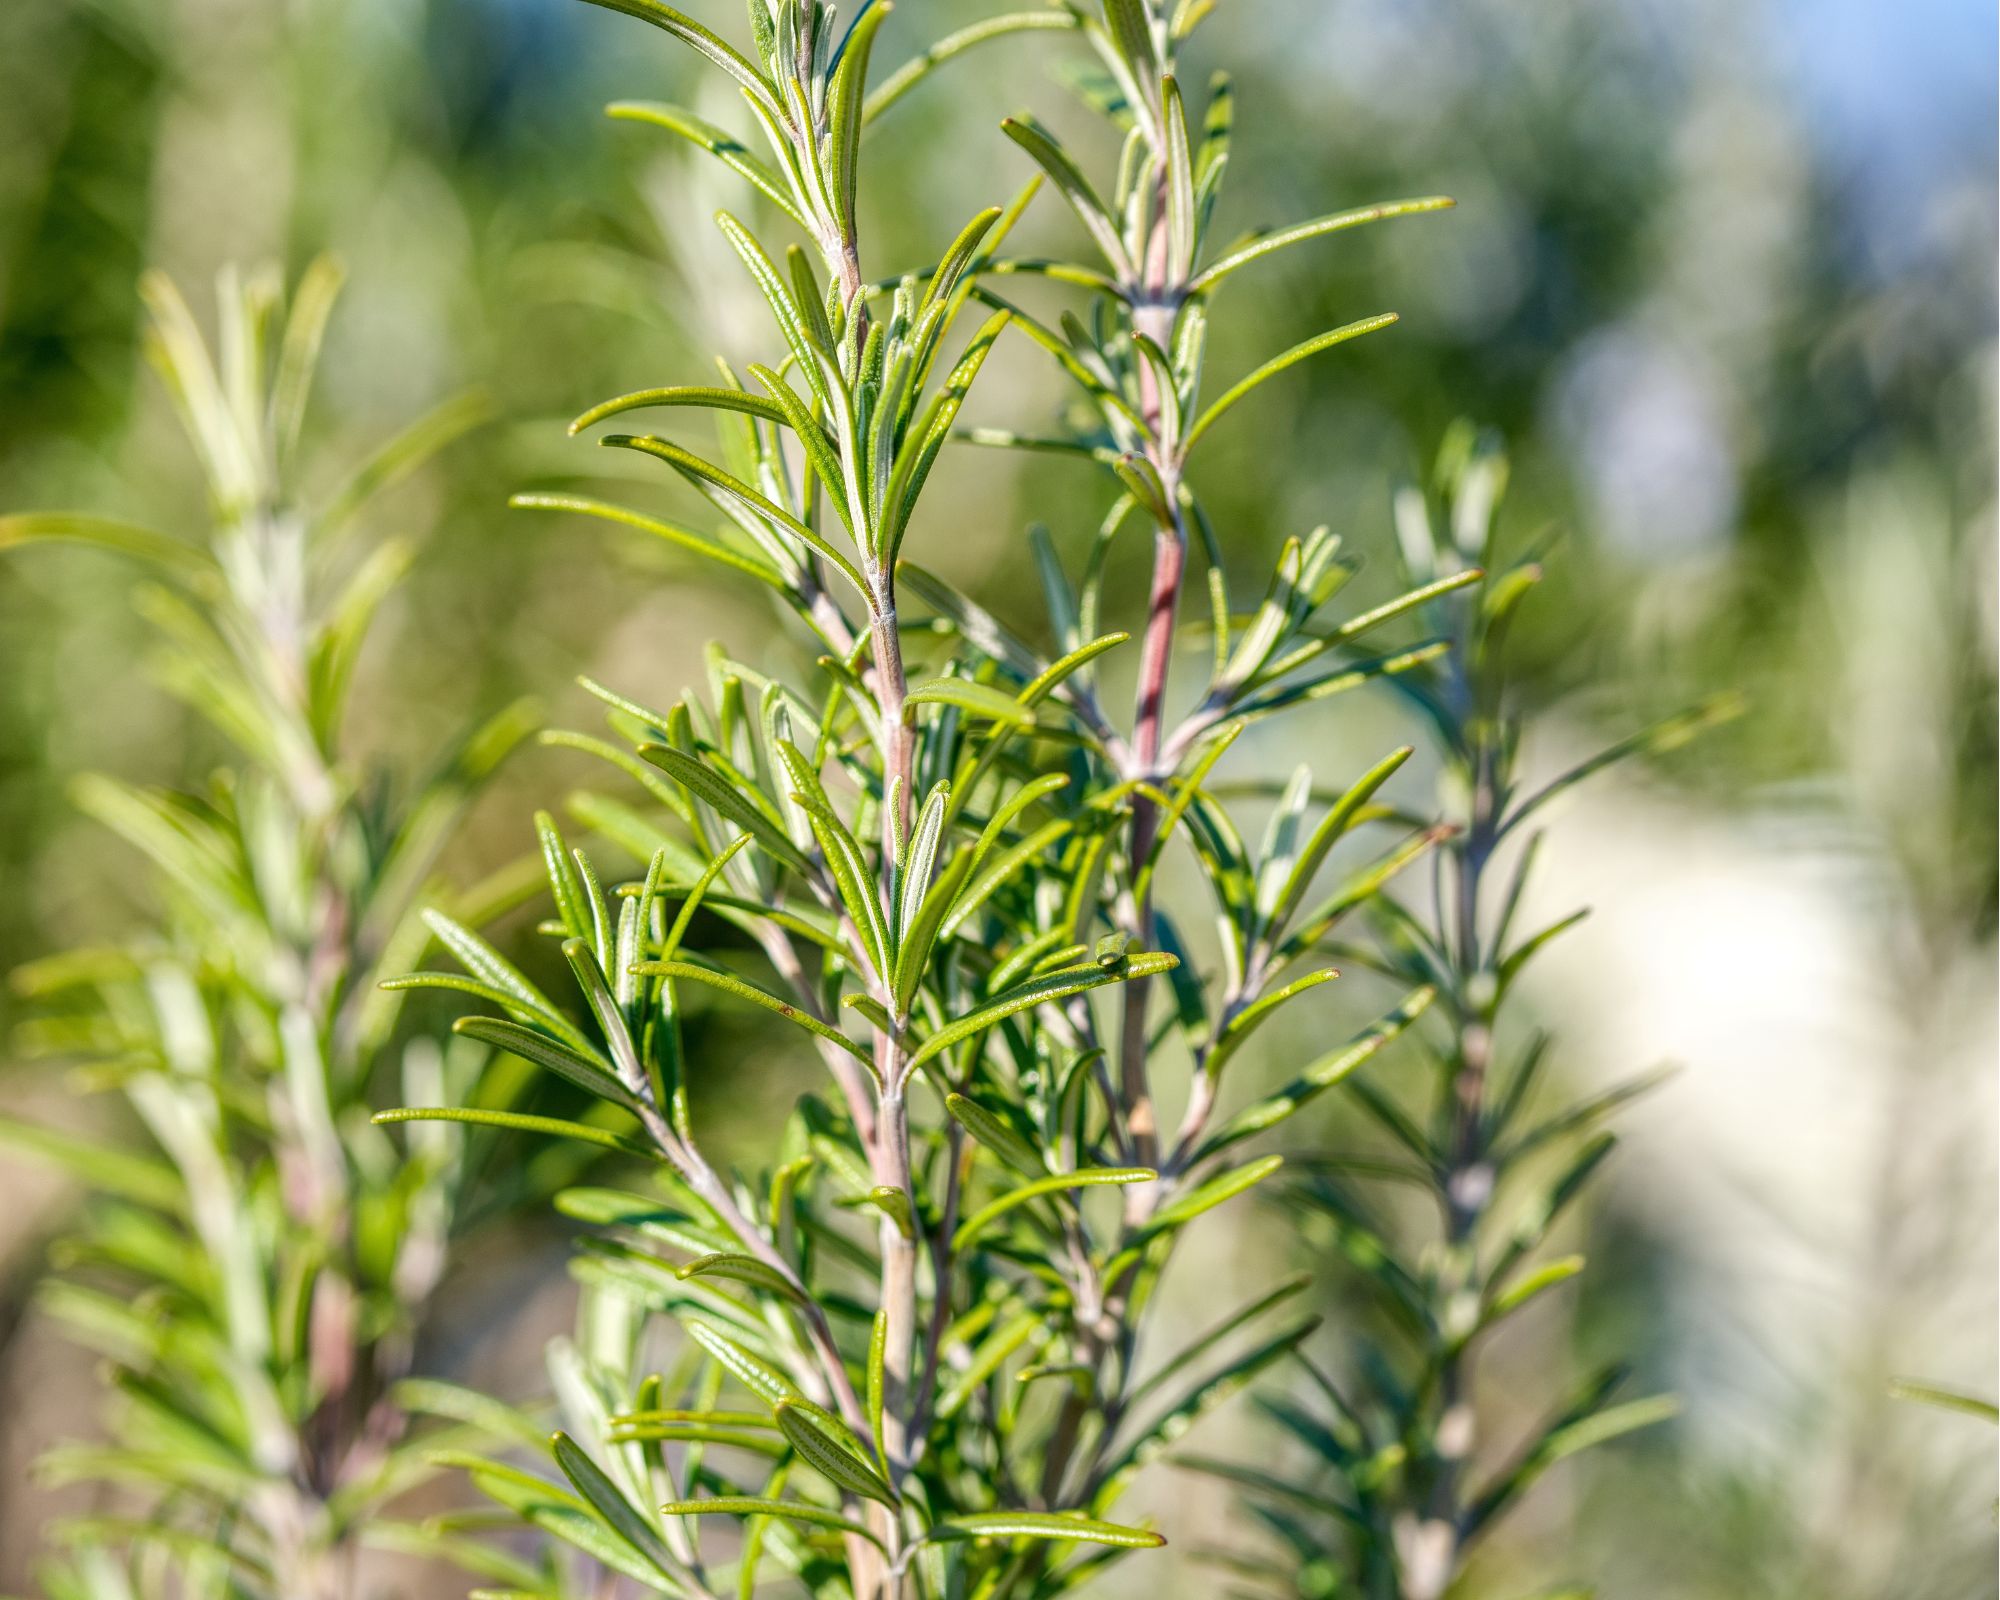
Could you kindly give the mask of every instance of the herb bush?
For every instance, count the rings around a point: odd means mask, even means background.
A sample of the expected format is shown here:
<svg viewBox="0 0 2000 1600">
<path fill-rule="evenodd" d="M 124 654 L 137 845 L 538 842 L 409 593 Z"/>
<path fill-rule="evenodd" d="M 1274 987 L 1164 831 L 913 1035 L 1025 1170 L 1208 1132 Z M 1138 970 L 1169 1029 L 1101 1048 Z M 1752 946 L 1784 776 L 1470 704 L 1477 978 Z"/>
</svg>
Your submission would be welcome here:
<svg viewBox="0 0 2000 1600">
<path fill-rule="evenodd" d="M 1210 232 L 1235 114 L 1226 77 L 1191 95 L 1179 61 L 1211 6 L 1115 0 L 1002 16 L 946 36 L 869 89 L 882 2 L 842 26 L 818 0 L 751 0 L 749 52 L 655 0 L 594 0 L 664 30 L 735 84 L 764 151 L 676 105 L 614 105 L 719 159 L 769 226 L 715 219 L 773 318 L 770 361 L 603 402 L 573 432 L 645 411 L 710 413 L 712 445 L 611 430 L 598 442 L 648 456 L 713 509 L 702 527 L 571 493 L 519 494 L 516 506 L 596 517 L 658 536 L 767 591 L 791 649 L 782 674 L 710 650 L 706 682 L 657 708 L 593 682 L 613 734 L 545 734 L 616 771 L 618 791 L 572 797 L 579 848 L 545 812 L 535 826 L 571 992 L 552 998 L 478 931 L 482 907 L 409 917 L 453 807 L 523 729 L 509 713 L 394 818 L 338 761 L 338 704 L 361 632 L 401 557 L 379 552 L 323 607 L 308 582 L 361 490 L 308 519 L 285 475 L 327 287 L 309 277 L 264 393 L 270 291 L 227 298 L 220 377 L 162 296 L 169 373 L 213 479 L 219 526 L 211 551 L 84 519 L 16 519 L 10 535 L 87 535 L 183 573 L 187 595 L 166 604 L 175 680 L 242 748 L 243 768 L 205 800 L 92 792 L 172 884 L 172 913 L 142 950 L 38 968 L 29 987 L 82 993 L 46 1039 L 99 1052 L 168 1159 L 135 1161 L 19 1128 L 100 1188 L 75 1256 L 143 1278 L 141 1298 L 63 1286 L 56 1301 L 119 1362 L 117 1443 L 58 1455 L 53 1470 L 140 1480 L 152 1497 L 138 1522 L 91 1526 L 52 1594 L 346 1595 L 358 1540 L 455 1558 L 502 1596 L 749 1595 L 767 1587 L 861 1600 L 1062 1595 L 1166 1537 L 1120 1510 L 1133 1479 L 1218 1404 L 1275 1373 L 1265 1411 L 1318 1461 L 1310 1481 L 1206 1459 L 1285 1553 L 1224 1555 L 1256 1592 L 1440 1597 L 1483 1528 L 1551 1461 L 1664 1413 L 1661 1400 L 1609 1406 L 1616 1374 L 1595 1378 L 1522 1453 L 1474 1481 L 1473 1350 L 1483 1331 L 1581 1267 L 1534 1253 L 1610 1145 L 1591 1131 L 1624 1091 L 1530 1122 L 1541 1040 L 1497 1071 L 1498 1015 L 1522 966 L 1565 925 L 1512 940 L 1527 851 L 1495 899 L 1495 854 L 1540 805 L 1600 762 L 1523 797 L 1500 645 L 1536 564 L 1485 571 L 1503 466 L 1465 433 L 1445 450 L 1446 537 L 1416 497 L 1398 502 L 1409 588 L 1360 612 L 1335 606 L 1357 563 L 1326 528 L 1287 541 L 1257 603 L 1239 605 L 1193 473 L 1196 449 L 1227 415 L 1296 363 L 1394 322 L 1371 315 L 1305 339 L 1208 395 L 1202 357 L 1217 291 L 1276 251 L 1450 202 L 1432 197 L 1343 211 L 1218 247 Z M 991 39 L 1038 32 L 1121 151 L 1098 181 L 1034 118 L 1004 123 L 1032 175 L 919 268 L 888 277 L 864 252 L 856 210 L 868 128 L 938 68 Z M 516 1136 L 555 1143 L 571 1172 L 604 1171 L 554 1200 L 578 1224 L 579 1333 L 549 1351 L 553 1414 L 404 1374 L 476 1144 Z M 1046 614 L 1012 628 L 920 564 L 933 466 L 949 441 L 1082 458 L 1104 468 L 1105 514 L 1079 570 L 1031 533 Z M 1163 1326 L 1154 1302 L 1183 1230 L 1216 1207 L 1288 1183 L 1382 1297 L 1385 1329 L 1344 1389 L 1305 1357 L 1304 1274 L 1195 1330 Z M 1385 795 L 1410 746 L 1327 783 L 1302 766 L 1250 845 L 1215 774 L 1244 728 L 1376 681 L 1400 689 L 1430 727 L 1447 780 L 1444 816 L 1418 816 Z M 827 1072 L 746 1169 L 711 1161 L 689 1078 L 684 1008 L 699 1002 L 762 1011 Z M 1223 1076 L 1264 1024 L 1337 976 L 1329 956 L 1394 979 L 1378 1019 L 1247 1104 Z M 972 385 L 1002 337 L 1045 351 L 1073 395 L 1056 437 L 958 422 Z M 1303 1106 L 1346 1083 L 1402 1154 L 1358 1160 L 1259 1150 Z M 397 997 L 427 987 L 479 998 L 446 1050 L 419 1033 L 400 1052 L 400 1106 L 362 1117 L 392 1060 Z M 1088 248 L 1080 259 L 1022 259 L 1005 242 L 1043 188 L 1066 202 Z M 456 1466 L 493 1505 L 409 1526 L 384 1508 L 423 1475 Z M 1444 1225 L 1433 1240 L 1375 1218 L 1359 1189 L 1379 1176 L 1433 1190 Z M 1416 1113 L 1396 1075 L 1355 1074 L 1406 1031 L 1422 1038 L 1436 1095 Z M 1146 595 L 1105 594 L 1109 547 L 1131 527 L 1153 533 Z M 1438 915 L 1406 909 L 1391 880 L 1430 856 Z M 1183 906 L 1155 889 L 1169 851 L 1191 863 L 1204 894 Z M 1013 277 L 1070 297 L 1052 324 L 1002 292 Z M 1170 706 L 1176 651 L 1192 631 L 1206 684 Z M 1100 665 L 1121 648 L 1137 658 L 1130 704 L 1114 704 Z M 582 1110 L 563 1118 L 520 1109 L 545 1077 Z M 1674 744 L 1699 715 L 1607 752 Z M 434 936 L 453 970 L 412 971 Z M 366 491 L 402 468 L 398 450 L 359 480 Z"/>
<path fill-rule="evenodd" d="M 561 1486 L 487 1458 L 468 1463 L 486 1494 L 645 1588 L 708 1595 L 790 1570 L 815 1594 L 1058 1594 L 1161 1535 L 1112 1518 L 1133 1474 L 1209 1409 L 1290 1353 L 1313 1327 L 1286 1285 L 1139 1366 L 1148 1309 L 1182 1228 L 1271 1176 L 1280 1158 L 1247 1148 L 1394 1038 L 1431 998 L 1425 986 L 1275 1094 L 1225 1115 L 1221 1074 L 1264 1022 L 1335 975 L 1313 958 L 1345 917 L 1437 837 L 1376 800 L 1407 748 L 1317 801 L 1302 780 L 1253 851 L 1203 782 L 1247 724 L 1417 665 L 1442 644 L 1368 646 L 1426 599 L 1476 580 L 1463 572 L 1336 624 L 1320 614 L 1353 570 L 1325 529 L 1287 544 L 1260 606 L 1239 620 L 1188 468 L 1196 448 L 1225 415 L 1293 363 L 1394 320 L 1372 316 L 1303 342 L 1203 400 L 1207 308 L 1222 284 L 1275 250 L 1441 200 L 1349 211 L 1215 251 L 1206 228 L 1226 166 L 1233 104 L 1220 81 L 1192 120 L 1174 69 L 1205 7 L 1157 16 L 1135 1 L 1006 18 L 948 37 L 868 93 L 880 4 L 840 31 L 828 7 L 753 0 L 754 57 L 652 0 L 615 0 L 703 54 L 739 85 L 766 155 L 675 106 L 617 106 L 711 150 L 804 237 L 777 251 L 727 213 L 716 219 L 773 313 L 775 359 L 706 384 L 646 389 L 593 407 L 575 429 L 662 407 L 716 412 L 720 444 L 706 455 L 659 436 L 609 432 L 600 443 L 650 455 L 714 506 L 719 533 L 570 495 L 523 494 L 516 503 L 634 523 L 767 587 L 814 663 L 791 683 L 713 651 L 706 689 L 654 709 L 596 684 L 619 742 L 557 734 L 625 771 L 641 799 L 584 798 L 579 819 L 647 864 L 641 879 L 605 887 L 593 858 L 539 818 L 560 940 L 590 1022 L 581 1027 L 490 947 L 459 946 L 470 974 L 408 979 L 482 988 L 502 1016 L 461 1024 L 601 1097 L 603 1116 L 574 1124 L 462 1106 L 407 1107 L 383 1119 L 477 1121 L 614 1148 L 652 1164 L 648 1187 L 569 1191 L 558 1204 L 591 1225 L 577 1269 L 590 1291 L 583 1339 L 556 1354 Z M 1124 139 L 1108 202 L 1049 131 L 1025 117 L 1004 125 L 1038 171 L 1011 204 L 975 215 L 932 267 L 881 281 L 865 262 L 855 210 L 865 127 L 941 62 L 1002 31 L 1073 32 L 1095 66 L 1086 94 Z M 1106 465 L 1114 499 L 1080 581 L 1038 540 L 1055 650 L 1045 655 L 912 559 L 932 469 L 993 343 L 1012 331 L 1050 352 L 1090 410 L 1085 427 L 1056 441 L 978 429 L 974 442 L 1081 453 Z M 828 1069 L 754 1172 L 720 1172 L 705 1156 L 685 1073 L 681 1010 L 695 987 L 787 1020 Z M 1104 551 L 1126 522 L 1153 529 L 1156 573 L 1139 624 L 1136 702 L 1128 715 L 1106 706 L 1096 665 L 1130 635 L 1105 628 Z M 1171 716 L 1165 698 L 1190 543 L 1207 554 L 1211 680 L 1191 710 Z M 1211 887 L 1223 953 L 1206 975 L 1152 885 L 1166 850 L 1186 846 Z M 1013 224 L 1045 183 L 1069 203 L 1100 260 L 1027 262 L 1002 254 Z M 992 287 L 1020 273 L 1074 285 L 1083 308 L 1046 327 Z M 1320 870 L 1346 835 L 1386 824 L 1392 842 L 1330 892 Z M 671 1317 L 686 1338 L 663 1373 L 644 1370 L 652 1318 Z M 713 921 L 739 929 L 757 954 L 694 945 Z M 742 1524 L 720 1563 L 700 1517 Z M 1185 1111 L 1165 1125 L 1155 1085 L 1171 1074 Z"/>
<path fill-rule="evenodd" d="M 1496 443 L 1461 425 L 1446 441 L 1433 476 L 1437 507 L 1414 485 L 1396 495 L 1396 526 L 1407 577 L 1433 589 L 1450 574 L 1478 574 L 1477 581 L 1426 602 L 1426 621 L 1448 648 L 1397 680 L 1426 727 L 1439 759 L 1444 813 L 1424 913 L 1381 894 L 1364 907 L 1365 942 L 1336 935 L 1325 947 L 1341 961 L 1435 992 L 1434 1026 L 1411 1030 L 1428 1069 L 1414 1086 L 1356 1077 L 1350 1091 L 1387 1146 L 1378 1152 L 1306 1154 L 1287 1200 L 1359 1278 L 1370 1310 L 1349 1375 L 1336 1378 L 1301 1352 L 1294 1395 L 1260 1397 L 1260 1407 L 1311 1464 L 1298 1478 L 1211 1459 L 1184 1463 L 1243 1488 L 1250 1513 L 1274 1538 L 1276 1557 L 1231 1560 L 1233 1571 L 1279 1593 L 1431 1600 L 1453 1591 L 1473 1545 L 1541 1474 L 1566 1456 L 1673 1415 L 1672 1396 L 1617 1400 L 1628 1373 L 1617 1363 L 1584 1375 L 1529 1436 L 1486 1451 L 1474 1382 L 1480 1344 L 1493 1330 L 1584 1270 L 1582 1254 L 1536 1259 L 1548 1237 L 1615 1147 L 1603 1121 L 1663 1076 L 1654 1071 L 1577 1102 L 1550 1107 L 1541 1091 L 1553 1041 L 1545 1029 L 1513 1027 L 1517 981 L 1538 953 L 1588 915 L 1579 909 L 1537 929 L 1520 926 L 1524 892 L 1541 847 L 1543 807 L 1592 774 L 1637 753 L 1670 751 L 1734 708 L 1723 699 L 1653 726 L 1538 785 L 1527 781 L 1519 758 L 1524 718 L 1506 671 L 1509 626 L 1542 577 L 1542 549 L 1499 561 L 1493 532 L 1508 473 Z M 1421 1192 L 1437 1226 L 1411 1229 L 1391 1198 Z"/>
</svg>

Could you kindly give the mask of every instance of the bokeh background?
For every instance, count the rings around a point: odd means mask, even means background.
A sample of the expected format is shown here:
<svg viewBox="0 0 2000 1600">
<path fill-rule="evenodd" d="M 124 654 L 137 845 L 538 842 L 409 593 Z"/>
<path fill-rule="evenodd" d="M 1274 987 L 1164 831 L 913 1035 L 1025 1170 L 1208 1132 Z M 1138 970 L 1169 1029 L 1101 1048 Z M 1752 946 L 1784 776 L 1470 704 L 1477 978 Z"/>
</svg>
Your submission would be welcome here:
<svg viewBox="0 0 2000 1600">
<path fill-rule="evenodd" d="M 1222 372 L 1338 320 L 1395 308 L 1402 325 L 1295 371 L 1217 439 L 1203 478 L 1240 584 L 1258 585 L 1282 536 L 1327 520 L 1389 578 L 1388 494 L 1460 415 L 1503 430 L 1515 459 L 1508 536 L 1562 532 L 1553 578 L 1521 635 L 1537 761 L 1552 768 L 1644 718 L 1726 688 L 1745 692 L 1749 713 L 1657 770 L 1629 770 L 1576 797 L 1550 842 L 1540 900 L 1597 914 L 1549 957 L 1531 995 L 1579 1092 L 1670 1060 L 1679 1076 L 1625 1119 L 1623 1156 L 1578 1231 L 1594 1262 L 1583 1291 L 1492 1354 L 1485 1387 L 1502 1420 L 1533 1414 L 1550 1373 L 1609 1350 L 1636 1353 L 1636 1390 L 1677 1389 L 1682 1420 L 1549 1478 L 1483 1564 L 1472 1592 L 1504 1600 L 1562 1577 L 1661 1600 L 1954 1600 L 1995 1593 L 1995 1436 L 1978 1421 L 1889 1399 L 1893 1375 L 1996 1390 L 1995 819 L 1995 15 L 1972 0 L 1226 0 L 1203 53 L 1238 76 L 1240 120 L 1223 232 L 1402 194 L 1450 192 L 1459 210 L 1291 251 L 1223 300 L 1212 359 Z M 608 470 L 561 422 L 602 395 L 673 380 L 763 337 L 707 215 L 742 198 L 652 131 L 601 119 L 606 99 L 693 92 L 691 62 L 650 29 L 562 0 L 13 0 L 0 6 L 0 510 L 67 505 L 198 527 L 200 488 L 138 349 L 137 274 L 156 263 L 198 297 L 221 264 L 340 252 L 352 276 L 334 331 L 316 431 L 329 468 L 458 388 L 484 388 L 497 415 L 390 503 L 426 551 L 365 665 L 357 731 L 390 765 L 416 760 L 476 710 L 534 691 L 558 720 L 584 720 L 579 671 L 660 701 L 695 674 L 708 637 L 754 658 L 771 628 L 753 600 L 607 529 L 505 511 L 507 491 Z M 142 911 L 137 870 L 68 810 L 64 782 L 82 769 L 191 781 L 219 752 L 145 677 L 130 574 L 89 553 L 45 552 L 0 564 L 0 967 L 109 930 Z M 878 263 L 922 260 L 1027 169 L 994 124 L 1023 103 L 1066 120 L 1034 35 L 921 92 L 884 123 L 864 209 Z M 24 1471 L 42 1443 L 90 1424 L 93 1375 L 31 1312 L 30 1288 L 73 1195 L 21 1168 L 0 1211 L 0 1588 L 21 1587 L 40 1527 L 58 1506 Z M 1103 501 L 1093 479 L 968 450 L 947 460 L 961 499 L 912 542 L 1003 612 L 1025 613 L 1023 526 L 1044 518 L 1072 551 Z M 533 1387 L 539 1339 L 567 1321 L 560 1235 L 528 1224 L 474 1252 L 456 1278 L 433 1362 L 483 1382 Z M 520 853 L 527 813 L 580 781 L 571 758 L 533 752 L 481 807 L 453 865 L 470 877 Z M 1354 767 L 1398 730 L 1393 706 L 1356 702 L 1243 758 L 1287 771 L 1304 737 L 1330 772 Z M 1018 351 L 988 369 L 980 420 L 1033 424 L 1058 403 L 1045 373 Z M 1214 1222 L 1194 1270 L 1246 1274 L 1286 1255 L 1272 1217 L 1245 1210 L 1239 1238 Z M 887 24 L 883 60 L 989 6 L 917 0 Z M 1167 1474 L 1149 1492 L 1212 1539 L 1229 1515 L 1215 1492 Z M 791 1092 L 786 1070 L 753 1051 L 737 1073 L 739 1121 Z M 0 1072 L 0 1104 L 71 1115 L 47 1068 Z M 1211 1593 L 1215 1578 L 1187 1567 L 1175 1593 Z M 1060 240 L 1067 220 L 1049 203 L 1032 225 Z"/>
</svg>

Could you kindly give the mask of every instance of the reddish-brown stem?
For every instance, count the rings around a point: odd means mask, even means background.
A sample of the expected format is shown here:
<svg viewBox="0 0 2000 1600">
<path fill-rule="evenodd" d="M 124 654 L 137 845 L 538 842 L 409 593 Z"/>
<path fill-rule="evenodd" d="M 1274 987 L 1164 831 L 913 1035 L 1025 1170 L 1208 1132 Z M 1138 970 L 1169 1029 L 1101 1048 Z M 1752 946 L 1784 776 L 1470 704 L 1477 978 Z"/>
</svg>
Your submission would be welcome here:
<svg viewBox="0 0 2000 1600">
<path fill-rule="evenodd" d="M 902 1049 L 896 1032 L 885 1029 L 877 1033 L 876 1056 L 879 1083 L 875 1137 L 869 1154 L 875 1184 L 902 1192 L 910 1221 L 910 1234 L 885 1214 L 878 1229 L 881 1258 L 880 1305 L 885 1321 L 883 1448 L 892 1483 L 899 1482 L 910 1465 L 914 1393 L 911 1379 L 916 1329 L 916 1265 L 920 1216 L 912 1182 Z M 905 720 L 906 687 L 891 572 L 873 574 L 877 593 L 872 615 L 876 689 L 883 733 L 884 776 L 881 879 L 886 903 L 895 871 L 898 841 L 907 836 L 915 737 Z"/>
<path fill-rule="evenodd" d="M 1134 775 L 1154 779 L 1160 748 L 1165 693 L 1185 555 L 1185 534 L 1178 521 L 1156 532 L 1154 573 L 1141 658 L 1133 748 Z M 1127 1137 L 1136 1163 L 1151 1166 L 1158 1156 L 1158 1126 L 1147 1074 L 1145 1017 L 1149 985 L 1141 978 L 1124 986 L 1119 1081 Z M 1153 848 L 1158 820 L 1154 803 L 1142 793 L 1134 798 L 1130 843 L 1131 870 L 1136 878 Z M 1134 898 L 1127 931 L 1140 946 L 1149 945 L 1154 934 L 1150 890 Z"/>
<path fill-rule="evenodd" d="M 875 658 L 874 687 L 880 708 L 884 762 L 884 803 L 882 819 L 883 871 L 885 886 L 893 868 L 897 838 L 907 837 L 911 796 L 909 792 L 914 756 L 914 731 L 906 724 L 905 707 L 906 686 L 892 576 L 885 572 L 878 575 L 879 596 L 871 621 Z M 892 790 L 898 798 L 893 808 L 886 802 Z"/>
<path fill-rule="evenodd" d="M 1133 743 L 1133 762 L 1139 773 L 1151 779 L 1160 753 L 1166 688 L 1179 595 L 1185 561 L 1185 536 L 1178 519 L 1156 530 L 1154 564 L 1140 664 Z M 1135 869 L 1143 859 L 1135 856 Z"/>
</svg>

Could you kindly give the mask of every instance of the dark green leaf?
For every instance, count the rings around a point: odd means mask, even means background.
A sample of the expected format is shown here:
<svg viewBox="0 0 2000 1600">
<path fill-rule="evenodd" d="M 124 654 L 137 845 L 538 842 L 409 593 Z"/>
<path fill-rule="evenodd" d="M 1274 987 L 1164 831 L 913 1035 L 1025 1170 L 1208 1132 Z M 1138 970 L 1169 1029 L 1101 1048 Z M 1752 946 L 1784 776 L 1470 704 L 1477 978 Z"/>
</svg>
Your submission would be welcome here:
<svg viewBox="0 0 2000 1600">
<path fill-rule="evenodd" d="M 552 1436 L 551 1446 L 556 1462 L 580 1494 L 619 1537 L 671 1581 L 678 1582 L 681 1569 L 657 1531 L 644 1519 L 602 1469 L 566 1434 L 559 1431 Z"/>
<path fill-rule="evenodd" d="M 842 1444 L 797 1404 L 780 1402 L 775 1409 L 778 1424 L 786 1439 L 804 1460 L 839 1489 L 893 1507 L 899 1503 L 897 1495 L 869 1463 Z"/>
</svg>

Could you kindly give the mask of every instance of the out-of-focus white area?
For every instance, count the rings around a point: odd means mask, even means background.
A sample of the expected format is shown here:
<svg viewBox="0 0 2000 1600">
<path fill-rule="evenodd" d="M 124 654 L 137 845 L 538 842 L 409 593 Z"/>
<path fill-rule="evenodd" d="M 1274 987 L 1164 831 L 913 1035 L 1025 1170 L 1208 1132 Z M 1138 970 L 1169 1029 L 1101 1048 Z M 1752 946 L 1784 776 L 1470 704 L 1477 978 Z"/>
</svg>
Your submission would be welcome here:
<svg viewBox="0 0 2000 1600">
<path fill-rule="evenodd" d="M 1602 1088 L 1657 1062 L 1680 1071 L 1623 1120 L 1624 1154 L 1617 1182 L 1667 1245 L 1685 1296 L 1676 1337 L 1692 1424 L 1717 1453 L 1786 1448 L 1799 1403 L 1883 1378 L 1875 1363 L 1979 1387 L 1994 1368 L 1995 1018 L 1990 947 L 1943 953 L 1936 966 L 1912 964 L 1918 940 L 1867 837 L 1804 804 L 1738 817 L 1702 816 L 1623 784 L 1579 801 L 1563 821 L 1528 903 L 1530 927 L 1586 902 L 1596 913 L 1546 955 L 1528 993 L 1542 1014 L 1562 1020 L 1565 1064 L 1580 1079 Z"/>
</svg>

